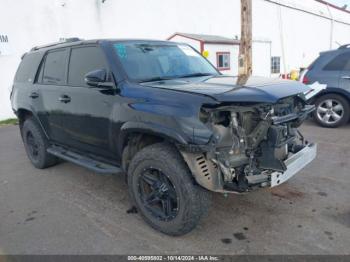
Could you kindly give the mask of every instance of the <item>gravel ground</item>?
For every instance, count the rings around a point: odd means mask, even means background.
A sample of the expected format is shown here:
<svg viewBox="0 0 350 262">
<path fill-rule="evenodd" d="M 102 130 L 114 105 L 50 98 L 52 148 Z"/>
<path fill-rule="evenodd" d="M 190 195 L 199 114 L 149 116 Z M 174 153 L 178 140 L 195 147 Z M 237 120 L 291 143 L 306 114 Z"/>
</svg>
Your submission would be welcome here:
<svg viewBox="0 0 350 262">
<path fill-rule="evenodd" d="M 216 193 L 211 210 L 196 229 L 189 234 L 181 237 L 169 237 L 155 231 L 146 225 L 138 214 L 126 212 L 130 207 L 126 185 L 122 175 L 99 175 L 69 163 L 63 163 L 45 170 L 37 170 L 30 163 L 26 156 L 18 130 L 18 126 L 8 126 L 0 127 L 0 253 L 7 254 L 350 254 L 350 198 L 349 194 L 350 182 L 350 151 L 349 126 L 336 129 L 323 129 L 308 121 L 301 129 L 305 137 L 319 144 L 318 156 L 316 160 L 288 182 L 273 189 L 266 189 L 239 196 L 235 195 L 224 196 Z"/>
</svg>

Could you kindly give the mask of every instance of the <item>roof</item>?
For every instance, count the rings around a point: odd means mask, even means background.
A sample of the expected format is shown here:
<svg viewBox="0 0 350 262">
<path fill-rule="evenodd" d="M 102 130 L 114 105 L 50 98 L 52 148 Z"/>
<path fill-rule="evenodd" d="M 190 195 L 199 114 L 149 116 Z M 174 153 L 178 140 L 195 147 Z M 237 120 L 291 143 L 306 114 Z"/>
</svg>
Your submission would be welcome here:
<svg viewBox="0 0 350 262">
<path fill-rule="evenodd" d="M 323 4 L 339 10 L 342 11 L 347 12 L 345 13 L 350 13 L 350 11 L 345 8 L 343 8 L 334 4 L 330 3 L 329 1 L 321 0 L 314 0 L 316 1 Z"/>
<path fill-rule="evenodd" d="M 205 43 L 220 44 L 237 44 L 237 45 L 241 42 L 237 39 L 224 37 L 222 36 L 214 35 L 198 34 L 186 33 L 176 32 L 171 36 L 167 39 L 169 40 L 178 35 L 184 37 L 195 40 Z"/>
<path fill-rule="evenodd" d="M 104 41 L 109 42 L 136 42 L 153 43 L 157 43 L 170 44 L 169 41 L 162 40 L 142 39 L 111 39 L 113 38 L 107 39 L 96 39 L 86 40 L 74 37 L 75 38 L 69 38 L 62 40 L 61 41 L 33 47 L 30 51 L 48 50 L 58 48 L 74 46 L 79 45 L 89 44 L 96 43 L 100 43 Z"/>
</svg>

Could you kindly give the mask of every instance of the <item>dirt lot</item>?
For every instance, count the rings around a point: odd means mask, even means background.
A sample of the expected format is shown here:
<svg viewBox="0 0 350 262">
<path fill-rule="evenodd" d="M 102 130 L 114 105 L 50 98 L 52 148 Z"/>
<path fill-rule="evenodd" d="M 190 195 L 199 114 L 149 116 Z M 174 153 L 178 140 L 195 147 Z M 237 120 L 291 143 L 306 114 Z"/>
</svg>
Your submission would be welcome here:
<svg viewBox="0 0 350 262">
<path fill-rule="evenodd" d="M 309 166 L 287 183 L 276 188 L 258 191 L 243 196 L 231 195 L 226 198 L 222 195 L 216 194 L 209 214 L 194 231 L 185 236 L 173 238 L 160 234 L 146 225 L 138 214 L 126 213 L 130 207 L 126 185 L 122 176 L 114 176 L 98 175 L 67 162 L 45 170 L 36 170 L 30 163 L 26 156 L 19 134 L 17 126 L 0 127 L 0 254 L 184 254 L 350 254 L 350 139 L 349 126 L 338 129 L 323 129 L 308 121 L 302 128 L 304 135 L 311 141 L 317 142 L 319 146 L 317 159 Z"/>
</svg>

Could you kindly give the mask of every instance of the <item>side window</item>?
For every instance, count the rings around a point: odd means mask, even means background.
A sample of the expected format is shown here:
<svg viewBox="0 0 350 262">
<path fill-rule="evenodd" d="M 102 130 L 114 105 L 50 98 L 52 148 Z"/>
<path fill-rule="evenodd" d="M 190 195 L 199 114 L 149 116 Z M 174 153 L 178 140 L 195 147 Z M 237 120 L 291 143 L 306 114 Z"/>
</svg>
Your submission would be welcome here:
<svg viewBox="0 0 350 262">
<path fill-rule="evenodd" d="M 348 53 L 343 53 L 337 56 L 323 68 L 323 70 L 328 71 L 339 71 L 346 70 L 346 66 L 347 68 L 350 60 L 350 52 L 346 52 Z"/>
<path fill-rule="evenodd" d="M 345 56 L 347 60 L 347 62 L 343 70 L 348 71 L 350 71 L 350 51 L 348 54 L 347 52 Z"/>
<path fill-rule="evenodd" d="M 26 54 L 23 58 L 20 64 L 16 73 L 15 80 L 15 81 L 20 82 L 32 82 L 34 81 L 34 77 L 41 59 L 43 55 L 39 53 L 29 53 L 31 54 Z"/>
<path fill-rule="evenodd" d="M 89 72 L 94 70 L 103 69 L 108 69 L 107 63 L 104 56 L 103 52 L 100 48 L 93 46 L 87 47 L 80 47 L 71 49 L 71 53 L 69 65 L 68 80 L 68 85 L 75 86 L 87 86 L 84 79 L 85 75 Z"/>
<path fill-rule="evenodd" d="M 65 84 L 66 78 L 66 73 L 67 52 L 64 48 L 63 50 L 59 50 L 50 52 L 46 55 L 43 74 L 42 83 L 45 84 L 54 84 L 60 85 Z"/>
<path fill-rule="evenodd" d="M 217 69 L 222 70 L 229 70 L 230 68 L 230 53 L 228 52 L 217 52 Z"/>
<path fill-rule="evenodd" d="M 36 83 L 38 83 L 42 84 L 43 80 L 43 75 L 45 60 L 45 58 L 43 58 L 43 60 L 40 65 L 39 72 L 37 74 L 35 82 L 36 80 Z"/>
</svg>

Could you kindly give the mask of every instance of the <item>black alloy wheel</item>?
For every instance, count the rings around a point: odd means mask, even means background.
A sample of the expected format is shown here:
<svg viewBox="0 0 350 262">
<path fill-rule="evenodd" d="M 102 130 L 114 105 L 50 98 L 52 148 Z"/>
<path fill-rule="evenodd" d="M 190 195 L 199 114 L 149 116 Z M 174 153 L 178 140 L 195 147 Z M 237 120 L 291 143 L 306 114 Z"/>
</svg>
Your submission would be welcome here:
<svg viewBox="0 0 350 262">
<path fill-rule="evenodd" d="M 179 200 L 176 190 L 174 186 L 168 177 L 160 170 L 153 168 L 145 169 L 139 177 L 139 196 L 145 207 L 150 214 L 155 218 L 161 221 L 169 221 L 175 218 L 178 212 Z"/>
<path fill-rule="evenodd" d="M 33 158 L 35 160 L 38 158 L 39 154 L 40 145 L 38 143 L 30 130 L 26 133 L 26 137 L 27 145 L 29 150 L 28 151 L 32 159 Z"/>
<path fill-rule="evenodd" d="M 198 224 L 200 220 L 207 212 L 209 208 L 211 200 L 211 193 L 197 185 L 186 163 L 178 150 L 174 145 L 167 143 L 157 143 L 145 147 L 138 152 L 131 160 L 128 170 L 128 177 L 127 181 L 131 200 L 143 218 L 150 226 L 159 231 L 169 235 L 176 236 L 183 235 L 191 231 Z"/>
</svg>

